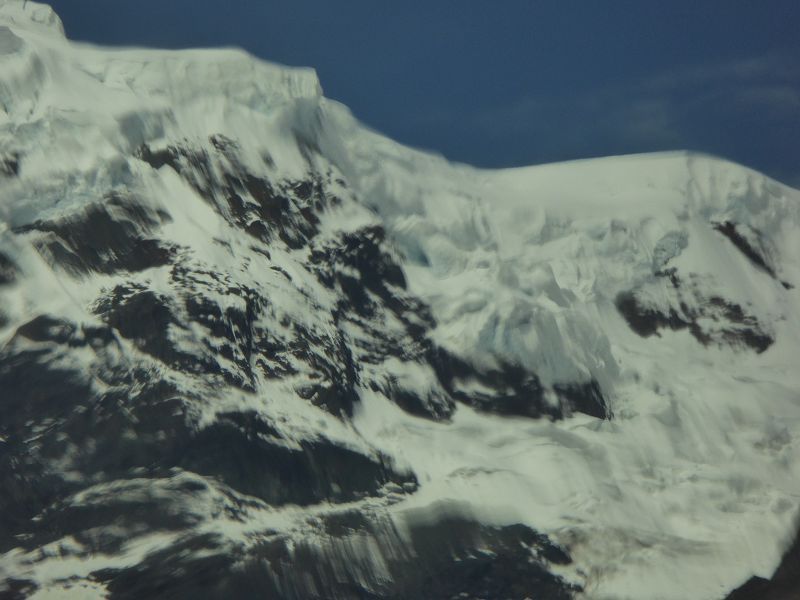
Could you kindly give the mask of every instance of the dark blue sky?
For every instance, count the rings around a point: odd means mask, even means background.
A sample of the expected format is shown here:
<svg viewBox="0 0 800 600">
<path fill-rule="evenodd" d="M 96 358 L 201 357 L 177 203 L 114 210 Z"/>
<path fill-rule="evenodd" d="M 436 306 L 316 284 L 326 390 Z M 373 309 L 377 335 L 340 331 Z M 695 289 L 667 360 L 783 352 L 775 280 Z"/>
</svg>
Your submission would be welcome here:
<svg viewBox="0 0 800 600">
<path fill-rule="evenodd" d="M 173 47 L 236 45 L 273 62 L 316 67 L 327 96 L 345 102 L 362 121 L 404 143 L 440 152 L 449 158 L 482 166 L 512 166 L 603 155 L 669 149 L 692 149 L 723 155 L 800 187 L 800 2 L 793 0 L 408 0 L 397 2 L 377 0 L 153 0 L 54 0 L 51 4 L 62 17 L 69 38 L 102 43 Z"/>
</svg>

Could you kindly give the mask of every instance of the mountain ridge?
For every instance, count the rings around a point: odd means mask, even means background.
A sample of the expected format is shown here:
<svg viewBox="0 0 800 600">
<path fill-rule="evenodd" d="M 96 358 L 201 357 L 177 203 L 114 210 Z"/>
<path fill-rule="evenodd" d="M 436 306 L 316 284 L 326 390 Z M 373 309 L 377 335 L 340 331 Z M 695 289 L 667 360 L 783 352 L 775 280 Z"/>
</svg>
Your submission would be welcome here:
<svg viewBox="0 0 800 600">
<path fill-rule="evenodd" d="M 3 501 L 0 567 L 11 597 L 161 597 L 270 593 L 283 598 L 523 597 L 658 598 L 720 598 L 753 574 L 771 575 L 796 524 L 800 416 L 795 357 L 800 345 L 800 193 L 749 169 L 691 152 L 611 158 L 495 171 L 475 169 L 407 148 L 361 126 L 345 107 L 324 98 L 316 76 L 308 70 L 285 70 L 236 51 L 109 50 L 67 42 L 43 5 L 3 2 L 0 63 L 0 302 L 1 480 L 10 493 Z M 21 25 L 26 14 L 46 25 Z"/>
</svg>

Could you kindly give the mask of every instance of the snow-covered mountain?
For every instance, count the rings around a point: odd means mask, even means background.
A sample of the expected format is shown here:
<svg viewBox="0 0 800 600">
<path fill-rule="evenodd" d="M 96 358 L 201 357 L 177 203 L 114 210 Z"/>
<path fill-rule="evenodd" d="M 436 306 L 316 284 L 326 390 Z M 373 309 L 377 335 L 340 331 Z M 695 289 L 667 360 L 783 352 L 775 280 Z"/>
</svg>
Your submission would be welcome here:
<svg viewBox="0 0 800 600">
<path fill-rule="evenodd" d="M 640 155 L 498 171 L 481 171 L 404 147 L 360 125 L 344 107 L 323 97 L 315 72 L 269 65 L 238 50 L 169 51 L 101 48 L 69 42 L 51 8 L 31 2 L 0 0 L 0 594 L 12 598 L 247 598 L 722 599 L 753 575 L 769 579 L 795 537 L 800 490 L 800 192 L 736 164 L 691 153 Z M 769 597 L 770 584 L 754 580 L 737 597 Z M 780 572 L 784 592 L 798 573 L 786 562 Z"/>
</svg>

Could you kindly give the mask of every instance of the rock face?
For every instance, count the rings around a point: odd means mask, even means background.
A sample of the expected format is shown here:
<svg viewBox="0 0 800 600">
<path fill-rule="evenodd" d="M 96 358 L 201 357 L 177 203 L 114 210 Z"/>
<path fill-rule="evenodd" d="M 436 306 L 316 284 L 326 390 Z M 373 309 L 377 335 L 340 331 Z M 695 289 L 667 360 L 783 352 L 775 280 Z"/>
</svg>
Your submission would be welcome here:
<svg viewBox="0 0 800 600">
<path fill-rule="evenodd" d="M 769 580 L 761 577 L 753 577 L 726 597 L 726 600 L 790 600 L 797 597 L 800 589 L 800 570 L 798 566 L 800 562 L 800 541 L 797 538 L 785 554 L 778 568 Z"/>
<path fill-rule="evenodd" d="M 800 492 L 800 382 L 792 361 L 800 350 L 800 301 L 793 287 L 800 277 L 800 193 L 734 164 L 687 154 L 623 158 L 500 172 L 478 172 L 397 145 L 359 126 L 343 107 L 323 99 L 314 73 L 268 65 L 237 51 L 109 51 L 66 42 L 54 13 L 43 5 L 0 1 L 0 487 L 0 594 L 8 597 L 145 598 L 719 598 L 753 574 L 777 567 Z M 795 572 L 786 561 L 776 575 L 775 590 L 790 590 Z M 753 579 L 741 594 L 768 584 Z"/>
<path fill-rule="evenodd" d="M 537 375 L 509 366 L 485 373 L 437 346 L 428 336 L 435 324 L 428 305 L 408 292 L 404 274 L 378 224 L 323 237 L 320 227 L 328 210 L 343 203 L 322 174 L 304 181 L 273 182 L 245 171 L 235 158 L 232 140 L 220 150 L 212 137 L 209 151 L 171 148 L 157 156 L 146 148 L 137 153 L 151 168 L 172 169 L 249 248 L 243 256 L 216 240 L 233 267 L 224 271 L 199 261 L 191 250 L 159 235 L 172 220 L 167 208 L 151 211 L 136 198 L 110 195 L 74 213 L 12 229 L 12 236 L 26 239 L 50 268 L 74 278 L 112 276 L 89 304 L 95 323 L 91 325 L 44 313 L 17 327 L 0 354 L 4 452 L 2 550 L 31 552 L 57 544 L 60 558 L 120 554 L 132 538 L 162 534 L 165 543 L 134 567 L 103 567 L 84 574 L 88 580 L 103 584 L 113 597 L 219 597 L 354 598 L 371 597 L 416 598 L 425 593 L 525 596 L 530 590 L 542 589 L 553 598 L 569 597 L 575 588 L 547 570 L 549 555 L 568 563 L 568 556 L 545 537 L 520 524 L 497 529 L 460 518 L 410 527 L 407 541 L 382 511 L 419 488 L 416 475 L 376 449 L 349 439 L 297 435 L 257 403 L 279 400 L 325 411 L 346 427 L 365 387 L 391 399 L 405 410 L 431 420 L 449 419 L 458 401 L 497 413 L 556 418 L 583 408 L 578 395 L 565 391 L 560 405 L 544 406 Z M 230 523 L 246 523 L 248 515 L 288 506 L 311 509 L 300 518 L 312 544 L 268 528 L 248 544 L 204 531 L 207 516 L 220 512 Z M 410 362 L 433 373 L 434 388 L 425 396 L 403 388 L 382 365 L 392 360 L 401 366 Z M 486 390 L 479 396 L 456 391 L 454 380 L 474 376 Z M 607 417 L 599 390 L 588 407 L 599 418 Z M 36 580 L 12 579 L 19 593 L 38 588 Z M 259 260 L 256 278 L 237 278 Z M 287 303 L 302 307 L 303 316 L 289 315 Z M 146 277 L 156 271 L 161 279 L 159 290 Z M 12 284 L 13 269 L 8 259 L 7 278 Z"/>
</svg>

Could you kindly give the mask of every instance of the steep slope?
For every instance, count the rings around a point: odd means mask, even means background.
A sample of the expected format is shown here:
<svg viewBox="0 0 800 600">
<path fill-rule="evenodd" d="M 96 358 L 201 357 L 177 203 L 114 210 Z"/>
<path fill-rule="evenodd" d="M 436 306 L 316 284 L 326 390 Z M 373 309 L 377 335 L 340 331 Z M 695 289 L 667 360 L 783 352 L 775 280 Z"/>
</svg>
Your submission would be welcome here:
<svg viewBox="0 0 800 600">
<path fill-rule="evenodd" d="M 67 42 L 57 17 L 44 5 L 0 0 L 0 481 L 0 584 L 10 597 L 547 598 L 721 598 L 752 575 L 770 576 L 793 537 L 798 504 L 800 296 L 800 193 L 725 160 L 685 153 L 624 157 L 494 172 L 480 171 L 400 146 L 360 126 L 344 107 L 324 98 L 314 72 L 268 65 L 236 50 L 193 51 L 114 50 Z"/>
</svg>

